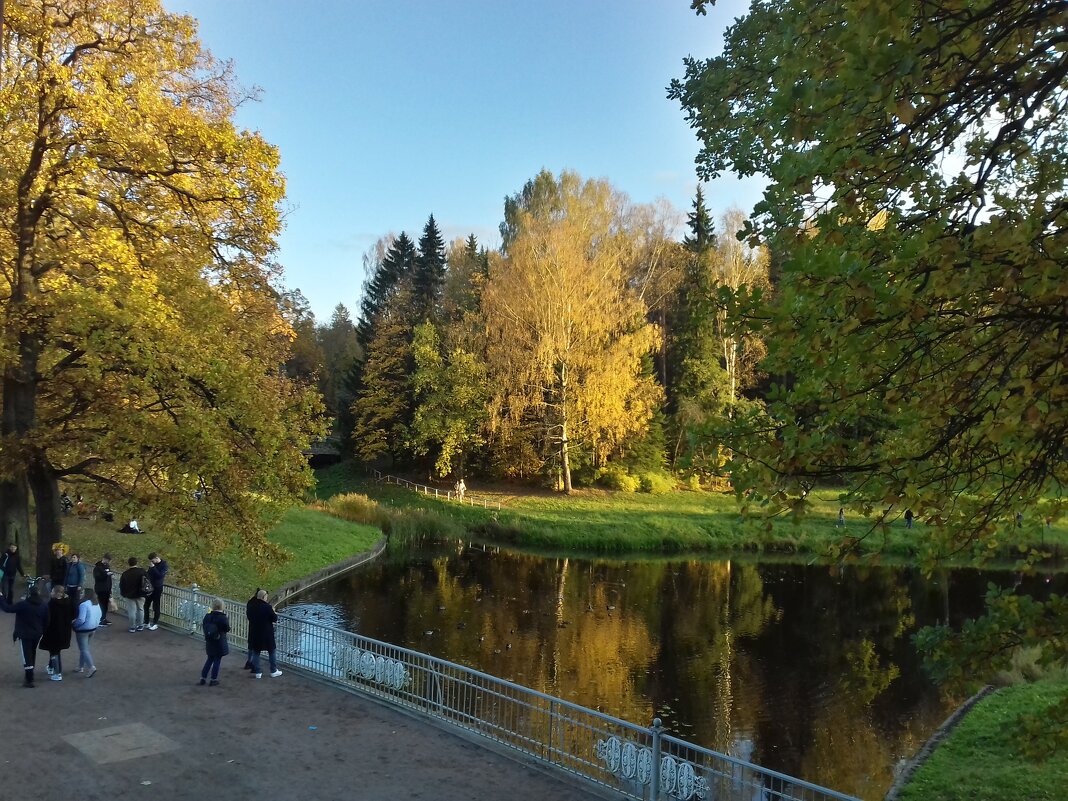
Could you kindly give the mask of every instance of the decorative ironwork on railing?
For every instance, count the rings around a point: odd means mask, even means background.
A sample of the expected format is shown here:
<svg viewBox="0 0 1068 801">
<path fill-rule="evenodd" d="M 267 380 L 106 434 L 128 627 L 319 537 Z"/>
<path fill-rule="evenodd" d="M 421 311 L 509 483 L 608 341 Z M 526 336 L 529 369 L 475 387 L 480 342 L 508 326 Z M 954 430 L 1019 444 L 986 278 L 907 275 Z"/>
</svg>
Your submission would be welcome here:
<svg viewBox="0 0 1068 801">
<path fill-rule="evenodd" d="M 487 509 L 492 508 L 501 509 L 501 502 L 486 498 L 476 496 L 466 492 L 460 493 L 453 490 L 445 490 L 414 482 L 376 470 L 372 470 L 375 479 L 387 484 L 395 484 L 425 495 L 462 504 L 480 506 Z"/>
<path fill-rule="evenodd" d="M 455 663 L 284 613 L 280 613 L 276 631 L 278 661 L 474 734 L 631 799 L 646 801 L 728 801 L 857 801 L 850 797 L 692 744 L 664 733 L 658 718 L 651 727 L 639 726 Z M 196 635 L 213 597 L 194 588 L 166 587 L 162 601 L 163 621 Z M 244 602 L 222 599 L 231 622 L 231 645 L 247 648 L 247 622 Z"/>
</svg>

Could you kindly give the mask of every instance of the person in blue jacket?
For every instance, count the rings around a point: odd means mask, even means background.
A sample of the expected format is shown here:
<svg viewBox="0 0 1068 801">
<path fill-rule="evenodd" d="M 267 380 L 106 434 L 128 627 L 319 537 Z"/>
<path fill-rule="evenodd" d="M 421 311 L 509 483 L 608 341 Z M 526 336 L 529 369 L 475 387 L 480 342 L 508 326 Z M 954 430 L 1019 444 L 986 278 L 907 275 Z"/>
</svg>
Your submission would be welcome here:
<svg viewBox="0 0 1068 801">
<path fill-rule="evenodd" d="M 13 640 L 21 641 L 25 679 L 24 686 L 30 688 L 34 687 L 34 673 L 36 654 L 39 642 L 49 623 L 49 608 L 42 598 L 36 584 L 30 588 L 26 598 L 14 604 L 9 603 L 6 598 L 0 596 L 0 611 L 16 614 Z"/>
<path fill-rule="evenodd" d="M 75 608 L 80 602 L 81 591 L 85 581 L 86 570 L 85 565 L 81 562 L 78 554 L 72 553 L 68 560 L 64 585 L 66 594 L 72 604 Z"/>
<path fill-rule="evenodd" d="M 229 648 L 227 634 L 231 629 L 227 615 L 223 612 L 224 604 L 221 599 L 214 599 L 212 603 L 212 610 L 204 618 L 202 622 L 202 630 L 204 634 L 207 659 L 203 667 L 199 684 L 203 685 L 207 682 L 210 669 L 210 687 L 219 685 L 218 677 L 222 658 L 229 653 Z"/>
</svg>

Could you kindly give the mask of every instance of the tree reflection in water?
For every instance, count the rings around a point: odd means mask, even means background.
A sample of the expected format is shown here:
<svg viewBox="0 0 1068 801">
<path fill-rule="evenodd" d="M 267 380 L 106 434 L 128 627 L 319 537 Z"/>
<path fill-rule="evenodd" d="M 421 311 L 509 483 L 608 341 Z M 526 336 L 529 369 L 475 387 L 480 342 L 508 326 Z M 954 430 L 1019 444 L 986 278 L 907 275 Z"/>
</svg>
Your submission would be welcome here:
<svg viewBox="0 0 1068 801">
<path fill-rule="evenodd" d="M 917 570 L 899 568 L 804 566 L 703 559 L 623 561 L 547 557 L 461 544 L 423 543 L 420 547 L 394 549 L 378 561 L 311 591 L 293 611 L 322 615 L 361 634 L 442 657 L 643 725 L 659 715 L 670 730 L 692 742 L 867 799 L 881 798 L 891 783 L 896 765 L 915 751 L 948 713 L 955 699 L 942 699 L 923 674 L 909 637 L 921 625 L 979 614 L 987 581 L 1016 584 L 1014 574 L 956 570 L 928 583 Z M 1060 577 L 1052 584 L 1034 581 L 1047 593 L 1064 582 Z"/>
</svg>

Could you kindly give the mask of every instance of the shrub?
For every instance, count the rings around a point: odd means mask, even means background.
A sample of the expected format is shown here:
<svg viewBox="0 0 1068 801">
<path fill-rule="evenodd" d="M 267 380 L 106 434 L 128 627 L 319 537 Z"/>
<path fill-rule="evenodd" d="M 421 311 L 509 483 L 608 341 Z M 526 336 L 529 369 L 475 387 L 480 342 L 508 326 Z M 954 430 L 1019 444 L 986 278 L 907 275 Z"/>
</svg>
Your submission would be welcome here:
<svg viewBox="0 0 1068 801">
<path fill-rule="evenodd" d="M 408 540 L 424 538 L 460 539 L 466 533 L 462 524 L 451 518 L 430 510 L 410 508 L 395 511 L 391 517 L 389 532 L 391 539 L 400 540 Z"/>
<path fill-rule="evenodd" d="M 371 525 L 386 531 L 389 524 L 390 513 L 375 501 L 362 494 L 354 493 L 349 493 L 335 496 L 325 501 L 319 501 L 311 505 L 313 508 L 349 522 Z"/>
<path fill-rule="evenodd" d="M 610 465 L 599 471 L 598 483 L 608 489 L 627 492 L 636 492 L 639 488 L 639 480 L 635 477 L 630 475 L 621 467 L 617 465 Z"/>
<path fill-rule="evenodd" d="M 675 479 L 660 473 L 646 473 L 640 476 L 640 491 L 656 495 L 669 493 L 675 489 Z"/>
<path fill-rule="evenodd" d="M 686 485 L 689 490 L 697 492 L 703 491 L 701 482 L 701 478 L 697 473 L 693 473 L 686 479 Z"/>
</svg>

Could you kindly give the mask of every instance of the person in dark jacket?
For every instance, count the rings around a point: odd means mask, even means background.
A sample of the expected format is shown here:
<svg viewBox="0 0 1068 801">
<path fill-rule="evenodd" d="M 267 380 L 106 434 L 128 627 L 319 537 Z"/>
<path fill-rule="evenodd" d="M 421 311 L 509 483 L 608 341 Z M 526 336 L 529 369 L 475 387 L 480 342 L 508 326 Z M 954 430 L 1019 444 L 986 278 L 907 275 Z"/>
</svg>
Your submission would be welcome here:
<svg viewBox="0 0 1068 801">
<path fill-rule="evenodd" d="M 18 552 L 18 546 L 12 543 L 0 558 L 0 580 L 2 584 L 0 591 L 8 603 L 13 603 L 15 578 L 16 573 L 25 576 L 21 563 L 21 558 Z"/>
<path fill-rule="evenodd" d="M 105 553 L 101 559 L 94 566 L 93 574 L 94 580 L 94 589 L 99 601 L 101 617 L 100 626 L 110 626 L 112 622 L 107 619 L 113 588 L 113 578 L 114 574 L 110 567 L 111 553 Z"/>
<path fill-rule="evenodd" d="M 261 678 L 260 653 L 267 650 L 271 677 L 279 677 L 283 673 L 277 668 L 276 657 L 276 646 L 274 626 L 278 615 L 267 600 L 267 590 L 259 589 L 256 594 L 249 602 L 246 608 L 248 620 L 248 639 L 252 676 L 257 679 Z"/>
<path fill-rule="evenodd" d="M 80 598 L 82 587 L 85 582 L 85 565 L 81 563 L 79 554 L 73 553 L 69 556 L 66 575 L 64 583 L 66 594 L 69 598 L 72 605 L 76 608 L 80 602 Z"/>
<path fill-rule="evenodd" d="M 164 588 L 165 578 L 169 569 L 168 563 L 156 553 L 149 553 L 148 560 L 150 565 L 146 571 L 153 588 L 152 594 L 146 597 L 144 612 L 144 622 L 149 630 L 157 630 L 159 621 L 161 600 Z M 150 613 L 154 613 L 153 621 L 149 621 Z"/>
<path fill-rule="evenodd" d="M 54 549 L 50 567 L 50 581 L 48 589 L 50 593 L 52 587 L 58 586 L 63 587 L 65 586 L 68 565 L 68 561 L 64 554 L 65 554 L 64 548 L 58 547 Z"/>
<path fill-rule="evenodd" d="M 13 639 L 21 641 L 25 679 L 24 687 L 34 688 L 34 673 L 36 654 L 39 642 L 49 622 L 49 608 L 42 598 L 38 587 L 35 583 L 30 589 L 26 598 L 14 604 L 9 604 L 5 598 L 0 597 L 0 611 L 16 614 Z"/>
<path fill-rule="evenodd" d="M 218 676 L 221 664 L 221 659 L 229 653 L 227 633 L 231 630 L 227 615 L 223 612 L 224 604 L 221 599 L 213 599 L 212 604 L 212 610 L 204 618 L 202 622 L 202 628 L 205 638 L 205 646 L 207 658 L 204 664 L 199 682 L 200 686 L 207 683 L 210 669 L 210 687 L 219 685 Z"/>
<path fill-rule="evenodd" d="M 144 605 L 144 594 L 143 585 L 146 574 L 144 570 L 138 566 L 138 561 L 136 557 L 129 557 L 128 562 L 128 569 L 124 571 L 120 577 L 120 593 L 126 601 L 128 616 L 128 632 L 143 631 L 143 625 L 142 621 Z"/>
<path fill-rule="evenodd" d="M 52 588 L 51 598 L 48 604 L 49 620 L 39 644 L 40 649 L 49 653 L 50 657 L 47 670 L 52 681 L 62 681 L 62 651 L 70 648 L 72 636 L 72 624 L 76 616 L 76 611 L 62 586 L 56 586 Z"/>
</svg>

